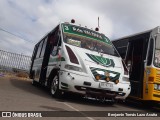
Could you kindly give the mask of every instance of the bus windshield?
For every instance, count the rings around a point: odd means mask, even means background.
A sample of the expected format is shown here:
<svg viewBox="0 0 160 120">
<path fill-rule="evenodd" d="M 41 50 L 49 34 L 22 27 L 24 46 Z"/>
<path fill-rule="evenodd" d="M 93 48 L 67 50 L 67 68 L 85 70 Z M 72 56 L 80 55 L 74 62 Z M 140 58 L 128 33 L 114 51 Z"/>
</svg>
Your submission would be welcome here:
<svg viewBox="0 0 160 120">
<path fill-rule="evenodd" d="M 89 29 L 78 26 L 67 24 L 62 24 L 63 34 L 63 38 L 65 43 L 79 47 L 87 49 L 93 51 L 100 52 L 102 53 L 111 55 L 119 57 L 119 54 L 118 56 L 117 52 L 108 38 L 104 35 L 96 32 L 92 30 L 89 30 Z"/>
<path fill-rule="evenodd" d="M 159 42 L 160 39 L 156 39 L 156 43 L 155 54 L 154 63 L 156 67 L 160 67 L 160 40 Z M 158 38 L 160 38 L 159 36 Z"/>
</svg>

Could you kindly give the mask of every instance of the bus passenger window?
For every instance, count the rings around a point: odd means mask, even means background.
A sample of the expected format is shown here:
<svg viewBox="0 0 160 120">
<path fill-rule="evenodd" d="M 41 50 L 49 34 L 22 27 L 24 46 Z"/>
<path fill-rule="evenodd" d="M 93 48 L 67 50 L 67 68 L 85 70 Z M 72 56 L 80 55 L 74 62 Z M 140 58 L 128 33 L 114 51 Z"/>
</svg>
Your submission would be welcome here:
<svg viewBox="0 0 160 120">
<path fill-rule="evenodd" d="M 31 60 L 34 60 L 36 56 L 38 47 L 37 44 L 34 48 L 34 50 L 32 55 Z"/>
<path fill-rule="evenodd" d="M 61 42 L 60 35 L 56 32 L 57 33 L 54 38 L 55 38 L 55 41 L 52 48 L 51 53 L 54 57 L 55 56 L 58 54 L 58 47 L 61 46 Z"/>
<path fill-rule="evenodd" d="M 147 65 L 151 65 L 152 61 L 153 53 L 153 39 L 151 39 L 150 42 L 149 51 L 148 52 Z"/>
<path fill-rule="evenodd" d="M 37 58 L 41 57 L 40 56 L 41 51 L 42 47 L 43 41 L 41 41 L 38 46 L 38 49 L 36 57 Z"/>
<path fill-rule="evenodd" d="M 47 39 L 49 38 L 45 38 L 45 41 L 44 41 L 41 53 L 40 57 L 43 57 L 44 55 L 47 43 Z"/>
</svg>

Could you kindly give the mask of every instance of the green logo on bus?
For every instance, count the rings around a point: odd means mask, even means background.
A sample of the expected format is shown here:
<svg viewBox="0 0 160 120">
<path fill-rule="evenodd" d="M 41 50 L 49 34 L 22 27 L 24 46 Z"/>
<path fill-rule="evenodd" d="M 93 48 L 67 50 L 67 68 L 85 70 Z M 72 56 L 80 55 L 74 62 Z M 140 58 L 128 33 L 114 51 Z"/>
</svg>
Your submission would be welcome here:
<svg viewBox="0 0 160 120">
<path fill-rule="evenodd" d="M 112 60 L 114 59 L 105 58 L 101 56 L 98 56 L 86 53 L 89 58 L 95 62 L 102 65 L 106 67 L 114 67 L 115 65 L 114 61 Z"/>
</svg>

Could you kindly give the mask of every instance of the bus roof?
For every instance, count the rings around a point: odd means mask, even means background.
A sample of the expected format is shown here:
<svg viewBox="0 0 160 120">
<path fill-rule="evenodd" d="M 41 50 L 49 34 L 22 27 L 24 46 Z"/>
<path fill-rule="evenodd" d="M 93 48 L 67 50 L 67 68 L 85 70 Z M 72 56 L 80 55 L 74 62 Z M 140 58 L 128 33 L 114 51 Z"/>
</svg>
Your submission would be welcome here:
<svg viewBox="0 0 160 120">
<path fill-rule="evenodd" d="M 87 28 L 86 26 L 81 26 L 79 23 L 79 25 L 75 23 L 65 22 L 59 22 L 54 28 L 46 33 L 36 44 L 37 45 L 45 38 L 46 38 L 48 34 L 53 32 L 55 28 L 62 24 L 65 24 L 77 26 L 82 28 L 89 29 L 95 32 L 97 32 L 97 33 L 105 36 L 105 34 L 101 33 L 98 31 L 96 31 L 91 28 Z M 108 37 L 107 36 L 107 38 L 108 38 Z"/>
<path fill-rule="evenodd" d="M 160 33 L 160 26 L 158 26 L 152 29 L 141 32 L 137 33 L 127 36 L 122 37 L 117 39 L 112 40 L 112 42 L 115 41 L 122 40 L 120 39 L 125 39 L 136 36 L 147 33 L 149 33 L 149 32 L 153 34 L 157 34 Z"/>
</svg>

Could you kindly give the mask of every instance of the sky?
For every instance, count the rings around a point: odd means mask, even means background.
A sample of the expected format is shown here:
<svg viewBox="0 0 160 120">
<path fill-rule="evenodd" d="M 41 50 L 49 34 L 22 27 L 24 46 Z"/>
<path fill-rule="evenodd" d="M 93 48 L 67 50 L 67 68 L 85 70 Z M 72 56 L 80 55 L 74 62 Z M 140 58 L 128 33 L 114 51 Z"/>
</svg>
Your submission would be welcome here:
<svg viewBox="0 0 160 120">
<path fill-rule="evenodd" d="M 2 50 L 31 56 L 34 46 L 45 34 L 53 29 L 58 23 L 63 22 L 69 22 L 73 19 L 75 19 L 76 24 L 80 24 L 89 28 L 96 28 L 98 25 L 98 16 L 99 20 L 100 31 L 98 32 L 104 33 L 111 40 L 144 31 L 160 26 L 160 0 L 0 0 L 0 49 Z"/>
</svg>

